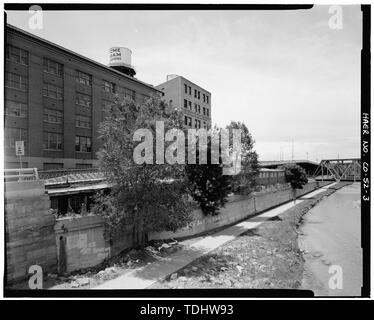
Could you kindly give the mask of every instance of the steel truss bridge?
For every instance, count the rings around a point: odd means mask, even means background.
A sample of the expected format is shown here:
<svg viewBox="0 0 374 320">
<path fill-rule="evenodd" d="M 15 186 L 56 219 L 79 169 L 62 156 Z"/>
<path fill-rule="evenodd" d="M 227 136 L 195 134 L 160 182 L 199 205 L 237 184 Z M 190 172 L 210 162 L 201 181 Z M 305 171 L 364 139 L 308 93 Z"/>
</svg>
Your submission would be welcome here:
<svg viewBox="0 0 374 320">
<path fill-rule="evenodd" d="M 326 159 L 322 160 L 314 173 L 313 177 L 317 180 L 329 180 L 333 179 L 337 181 L 357 181 L 361 180 L 361 158 L 352 158 L 350 159 Z"/>
</svg>

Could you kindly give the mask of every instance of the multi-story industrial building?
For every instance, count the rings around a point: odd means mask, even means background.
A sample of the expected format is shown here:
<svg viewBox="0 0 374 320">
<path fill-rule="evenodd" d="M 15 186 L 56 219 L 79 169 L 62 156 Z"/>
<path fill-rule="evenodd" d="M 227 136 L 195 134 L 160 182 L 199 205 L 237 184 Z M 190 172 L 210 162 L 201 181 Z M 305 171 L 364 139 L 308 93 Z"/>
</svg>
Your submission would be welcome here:
<svg viewBox="0 0 374 320">
<path fill-rule="evenodd" d="M 131 51 L 122 47 L 110 48 L 110 67 L 94 61 L 8 24 L 6 30 L 5 94 L 4 111 L 5 119 L 4 164 L 6 168 L 33 167 L 44 170 L 63 168 L 89 168 L 97 164 L 96 153 L 100 147 L 97 129 L 103 118 L 103 110 L 105 106 L 112 103 L 115 94 L 126 96 L 138 101 L 160 91 L 152 86 L 134 78 L 135 71 L 131 64 Z M 15 141 L 24 141 L 25 153 L 21 160 L 16 156 Z"/>
<path fill-rule="evenodd" d="M 155 87 L 164 92 L 163 98 L 169 105 L 174 106 L 183 111 L 184 115 L 184 122 L 186 127 L 193 128 L 210 128 L 211 124 L 211 93 L 208 91 L 195 84 L 189 80 L 181 76 L 175 75 L 167 75 L 167 81 Z"/>
</svg>

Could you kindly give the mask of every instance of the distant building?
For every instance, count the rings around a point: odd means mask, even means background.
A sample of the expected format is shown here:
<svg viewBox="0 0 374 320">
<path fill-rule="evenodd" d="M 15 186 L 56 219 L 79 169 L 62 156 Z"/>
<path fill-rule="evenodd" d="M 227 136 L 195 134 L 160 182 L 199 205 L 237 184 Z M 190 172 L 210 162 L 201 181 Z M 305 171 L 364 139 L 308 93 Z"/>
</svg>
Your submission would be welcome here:
<svg viewBox="0 0 374 320">
<path fill-rule="evenodd" d="M 5 121 L 4 164 L 6 168 L 18 168 L 20 164 L 15 149 L 15 141 L 25 141 L 25 154 L 22 158 L 22 167 L 34 167 L 44 170 L 64 168 L 87 168 L 97 165 L 96 153 L 100 147 L 99 135 L 97 131 L 98 125 L 103 119 L 103 108 L 113 102 L 114 94 L 130 97 L 139 102 L 160 91 L 152 86 L 134 78 L 135 70 L 131 65 L 131 51 L 123 47 L 110 48 L 110 67 L 94 61 L 69 50 L 7 24 L 6 31 L 5 92 Z"/>
<path fill-rule="evenodd" d="M 163 98 L 169 105 L 174 106 L 183 111 L 184 115 L 184 123 L 187 128 L 211 128 L 211 93 L 182 76 L 174 75 L 167 76 L 167 81 L 155 87 L 164 93 Z"/>
</svg>

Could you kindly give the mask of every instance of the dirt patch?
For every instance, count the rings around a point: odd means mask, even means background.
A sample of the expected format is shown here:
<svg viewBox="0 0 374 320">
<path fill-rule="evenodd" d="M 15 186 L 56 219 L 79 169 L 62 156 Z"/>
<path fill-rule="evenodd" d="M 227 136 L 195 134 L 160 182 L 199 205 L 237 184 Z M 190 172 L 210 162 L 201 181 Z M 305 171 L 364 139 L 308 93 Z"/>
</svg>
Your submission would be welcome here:
<svg viewBox="0 0 374 320">
<path fill-rule="evenodd" d="M 298 289 L 302 285 L 304 260 L 303 255 L 298 246 L 298 228 L 302 222 L 302 217 L 306 213 L 321 200 L 346 184 L 341 184 L 310 199 L 306 200 L 276 217 L 261 224 L 258 228 L 250 230 L 228 243 L 214 250 L 209 254 L 198 259 L 177 272 L 170 275 L 165 279 L 149 287 L 156 289 L 199 288 L 244 288 L 265 289 L 269 288 L 286 289 Z"/>
</svg>

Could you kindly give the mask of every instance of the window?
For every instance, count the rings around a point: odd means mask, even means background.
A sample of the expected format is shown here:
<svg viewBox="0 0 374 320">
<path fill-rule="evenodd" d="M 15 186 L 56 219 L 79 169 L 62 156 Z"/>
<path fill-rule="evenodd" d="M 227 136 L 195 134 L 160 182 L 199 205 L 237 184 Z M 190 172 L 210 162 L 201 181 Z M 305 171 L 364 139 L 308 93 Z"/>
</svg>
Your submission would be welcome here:
<svg viewBox="0 0 374 320">
<path fill-rule="evenodd" d="M 76 82 L 89 86 L 93 85 L 92 84 L 92 79 L 91 75 L 85 73 L 77 70 L 76 73 Z"/>
<path fill-rule="evenodd" d="M 61 124 L 63 121 L 63 113 L 59 111 L 45 108 L 44 110 L 44 114 L 43 121 L 46 122 L 58 124 Z"/>
<path fill-rule="evenodd" d="M 190 101 L 188 101 L 189 109 L 192 110 L 192 102 Z"/>
<path fill-rule="evenodd" d="M 43 84 L 43 96 L 59 100 L 62 100 L 63 98 L 63 89 L 50 84 Z"/>
<path fill-rule="evenodd" d="M 4 114 L 8 116 L 18 117 L 22 117 L 23 118 L 27 117 L 27 109 L 28 109 L 26 104 L 13 101 L 9 100 L 7 100 L 6 99 L 5 104 Z"/>
<path fill-rule="evenodd" d="M 194 89 L 194 97 L 197 98 L 197 91 L 198 90 Z"/>
<path fill-rule="evenodd" d="M 9 88 L 12 88 L 21 90 L 26 91 L 27 89 L 28 83 L 28 79 L 25 77 L 14 73 L 6 72 L 5 75 L 5 86 Z"/>
<path fill-rule="evenodd" d="M 188 92 L 187 89 L 187 85 L 185 84 L 184 83 L 185 94 L 189 93 Z"/>
<path fill-rule="evenodd" d="M 209 103 L 209 96 L 207 94 L 206 99 L 206 103 Z"/>
<path fill-rule="evenodd" d="M 187 101 L 188 100 L 184 99 L 184 108 L 187 108 Z"/>
<path fill-rule="evenodd" d="M 63 74 L 63 65 L 57 62 L 47 58 L 44 58 L 43 60 L 44 70 L 45 72 L 53 74 L 61 77 Z"/>
<path fill-rule="evenodd" d="M 6 127 L 4 131 L 5 139 L 4 143 L 5 147 L 10 148 L 15 148 L 15 141 L 24 141 L 25 146 L 26 148 L 27 136 L 27 129 L 15 128 Z"/>
<path fill-rule="evenodd" d="M 206 122 L 204 120 L 203 124 L 203 128 L 206 129 L 207 129 Z"/>
<path fill-rule="evenodd" d="M 136 95 L 135 91 L 127 88 L 124 88 L 124 96 L 133 100 L 135 100 L 135 95 Z"/>
<path fill-rule="evenodd" d="M 103 82 L 103 86 L 102 87 L 103 91 L 110 93 L 115 93 L 115 84 L 104 80 Z"/>
<path fill-rule="evenodd" d="M 86 107 L 91 107 L 92 99 L 91 101 L 91 96 L 76 92 L 76 96 L 75 101 L 76 105 L 78 105 Z"/>
<path fill-rule="evenodd" d="M 201 108 L 199 104 L 198 107 L 198 113 L 201 113 Z"/>
<path fill-rule="evenodd" d="M 78 152 L 91 152 L 92 148 L 91 147 L 91 138 L 89 137 L 80 136 L 76 136 L 75 145 L 75 150 Z"/>
<path fill-rule="evenodd" d="M 44 132 L 43 136 L 44 140 L 43 146 L 45 150 L 62 150 L 63 146 L 62 141 L 63 141 L 62 134 L 54 133 Z"/>
<path fill-rule="evenodd" d="M 207 116 L 209 117 L 209 109 L 206 109 Z"/>
<path fill-rule="evenodd" d="M 28 53 L 27 51 L 14 46 L 8 45 L 6 49 L 6 59 L 25 65 L 28 65 Z"/>
<path fill-rule="evenodd" d="M 205 94 L 203 94 L 203 102 L 205 102 Z"/>
<path fill-rule="evenodd" d="M 53 170 L 63 169 L 63 163 L 43 163 L 43 169 L 44 171 Z M 51 208 L 52 206 L 52 201 L 51 202 Z M 52 197 L 51 201 L 52 199 L 53 199 Z"/>
<path fill-rule="evenodd" d="M 76 118 L 76 127 L 85 128 L 91 128 L 91 120 L 90 118 L 85 116 L 77 115 Z"/>
<path fill-rule="evenodd" d="M 185 116 L 185 125 L 188 126 L 192 126 L 192 118 L 187 116 Z"/>
<path fill-rule="evenodd" d="M 200 91 L 198 91 L 198 99 L 200 99 Z"/>
<path fill-rule="evenodd" d="M 207 108 L 203 107 L 203 114 L 205 117 L 206 113 L 206 109 Z"/>
<path fill-rule="evenodd" d="M 197 112 L 197 104 L 195 102 L 194 107 L 194 111 Z"/>
<path fill-rule="evenodd" d="M 111 101 L 107 100 L 103 100 L 102 103 L 102 107 L 104 111 L 108 111 L 112 108 L 111 107 L 114 103 Z"/>
<path fill-rule="evenodd" d="M 191 87 L 189 86 L 188 85 L 189 95 L 191 95 Z"/>
</svg>

